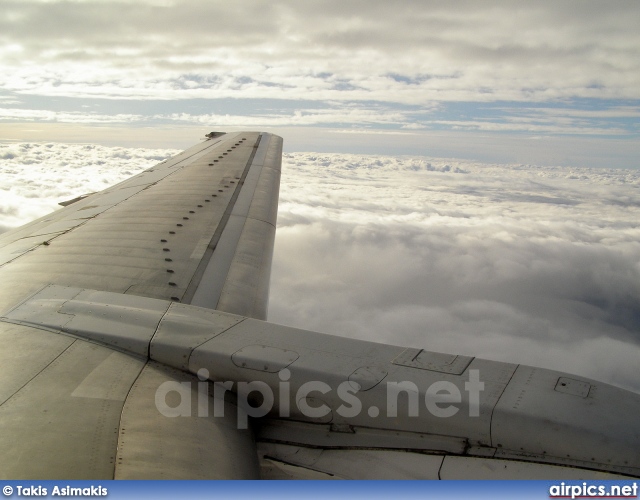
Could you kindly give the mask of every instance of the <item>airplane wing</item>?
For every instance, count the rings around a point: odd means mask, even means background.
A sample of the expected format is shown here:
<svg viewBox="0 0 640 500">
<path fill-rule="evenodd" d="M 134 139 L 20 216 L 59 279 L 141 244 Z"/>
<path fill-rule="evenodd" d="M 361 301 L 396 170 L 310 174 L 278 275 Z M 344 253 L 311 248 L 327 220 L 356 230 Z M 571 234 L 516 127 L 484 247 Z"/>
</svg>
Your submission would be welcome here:
<svg viewBox="0 0 640 500">
<path fill-rule="evenodd" d="M 243 132 L 235 134 L 210 134 L 206 141 L 114 187 L 66 202 L 63 209 L 0 236 L 0 475 L 5 478 L 123 479 L 326 478 L 578 478 L 640 476 L 640 396 L 599 382 L 558 372 L 409 347 L 376 344 L 277 325 L 266 321 L 270 268 L 275 230 L 283 139 L 267 133 Z"/>
</svg>

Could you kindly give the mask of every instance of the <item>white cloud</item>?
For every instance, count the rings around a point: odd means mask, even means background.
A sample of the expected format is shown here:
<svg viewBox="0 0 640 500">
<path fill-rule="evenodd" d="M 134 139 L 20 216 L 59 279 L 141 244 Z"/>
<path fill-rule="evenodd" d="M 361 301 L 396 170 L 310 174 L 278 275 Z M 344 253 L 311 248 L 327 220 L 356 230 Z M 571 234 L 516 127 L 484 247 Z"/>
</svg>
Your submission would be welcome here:
<svg viewBox="0 0 640 500">
<path fill-rule="evenodd" d="M 140 115 L 124 114 L 107 115 L 94 113 L 70 112 L 59 112 L 48 110 L 5 108 L 0 108 L 0 120 L 4 120 L 19 119 L 25 121 L 45 121 L 69 123 L 86 123 L 97 124 L 120 123 L 129 123 L 143 120 L 146 118 Z"/>
<path fill-rule="evenodd" d="M 331 107 L 324 109 L 302 108 L 280 113 L 254 113 L 250 115 L 228 114 L 192 114 L 184 112 L 147 116 L 139 114 L 101 114 L 93 112 L 64 112 L 41 109 L 0 108 L 0 121 L 9 121 L 18 120 L 28 122 L 32 121 L 83 124 L 138 124 L 143 122 L 154 123 L 169 123 L 213 126 L 222 127 L 265 127 L 300 126 L 336 124 L 358 124 L 362 126 L 379 125 L 401 125 L 411 118 L 411 113 L 395 112 L 370 106 L 352 106 Z"/>
<path fill-rule="evenodd" d="M 189 123 L 198 123 L 208 125 L 241 127 L 254 126 L 267 127 L 321 125 L 346 123 L 396 125 L 404 123 L 408 118 L 408 114 L 375 109 L 374 107 L 346 107 L 341 108 L 319 109 L 297 109 L 288 114 L 256 114 L 249 116 L 210 114 L 194 115 L 187 113 L 176 113 L 169 115 L 157 115 L 153 118 L 162 120 L 181 121 Z"/>
<path fill-rule="evenodd" d="M 636 369 L 640 346 L 640 176 L 637 171 L 539 167 L 520 165 L 491 165 L 449 160 L 338 155 L 296 154 L 286 156 L 272 282 L 270 320 L 296 326 L 384 342 L 554 368 L 640 390 Z"/>
<path fill-rule="evenodd" d="M 626 135 L 628 131 L 622 127 L 616 128 L 609 126 L 600 128 L 588 125 L 577 123 L 573 121 L 568 122 L 559 118 L 552 120 L 545 120 L 551 123 L 534 123 L 540 119 L 536 119 L 520 117 L 521 118 L 509 118 L 505 121 L 475 120 L 435 120 L 431 123 L 436 123 L 449 126 L 454 130 L 471 130 L 490 131 L 494 132 L 501 131 L 511 132 L 515 131 L 536 133 L 559 134 L 572 134 L 610 136 Z"/>
<path fill-rule="evenodd" d="M 194 0 L 177 2 L 130 2 L 123 17 L 123 2 L 37 2 L 21 0 L 5 2 L 0 22 L 3 88 L 46 95 L 96 96 L 125 98 L 248 97 L 325 100 L 373 100 L 424 105 L 443 100 L 545 100 L 565 97 L 638 98 L 640 7 L 633 3 L 604 4 L 598 1 L 538 2 L 515 6 L 497 0 L 446 4 L 440 2 L 324 1 L 267 3 L 261 0 L 220 3 Z"/>
</svg>

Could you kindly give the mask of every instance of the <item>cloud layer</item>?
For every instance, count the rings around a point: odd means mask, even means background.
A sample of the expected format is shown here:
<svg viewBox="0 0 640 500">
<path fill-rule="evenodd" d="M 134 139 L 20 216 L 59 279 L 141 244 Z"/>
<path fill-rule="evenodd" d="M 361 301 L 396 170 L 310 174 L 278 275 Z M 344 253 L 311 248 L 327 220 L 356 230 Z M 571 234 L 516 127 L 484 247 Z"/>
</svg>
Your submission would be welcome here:
<svg viewBox="0 0 640 500">
<path fill-rule="evenodd" d="M 637 363 L 640 352 L 640 177 L 637 171 L 549 168 L 526 165 L 494 165 L 438 159 L 341 155 L 288 154 L 281 198 L 272 285 L 270 320 L 338 334 L 552 368 L 604 380 L 639 390 Z"/>
<path fill-rule="evenodd" d="M 439 158 L 306 153 L 285 153 L 273 271 L 269 320 L 340 335 L 551 368 L 590 377 L 640 391 L 637 366 L 640 355 L 640 172 L 633 170 L 544 167 L 521 164 L 491 164 Z M 46 213 L 62 200 L 104 188 L 159 161 L 174 151 L 109 148 L 92 145 L 0 143 L 0 173 L 3 191 L 0 212 L 0 231 Z"/>
<path fill-rule="evenodd" d="M 427 104 L 432 101 L 546 100 L 559 97 L 640 98 L 637 84 L 640 8 L 630 3 L 603 4 L 597 1 L 539 2 L 514 7 L 498 1 L 478 1 L 449 4 L 411 0 L 401 2 L 353 1 L 266 2 L 262 0 L 245 0 L 241 2 L 165 1 L 101 1 L 49 2 L 20 0 L 4 2 L 0 28 L 4 66 L 14 70 L 4 82 L 7 89 L 56 95 L 125 97 L 130 98 L 232 97 L 241 93 L 246 97 L 339 100 L 381 100 L 409 104 Z"/>
</svg>

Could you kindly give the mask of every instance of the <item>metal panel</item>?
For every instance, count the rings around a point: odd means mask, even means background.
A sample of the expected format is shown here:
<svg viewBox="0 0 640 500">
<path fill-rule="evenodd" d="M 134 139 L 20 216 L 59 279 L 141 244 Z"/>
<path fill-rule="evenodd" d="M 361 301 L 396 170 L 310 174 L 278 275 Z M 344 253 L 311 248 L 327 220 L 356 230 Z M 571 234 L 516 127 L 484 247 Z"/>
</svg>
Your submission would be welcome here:
<svg viewBox="0 0 640 500">
<path fill-rule="evenodd" d="M 83 203 L 83 206 L 78 206 L 63 217 L 60 221 L 75 221 L 76 225 L 84 223 L 84 219 L 91 218 L 109 209 L 141 191 L 149 185 L 143 183 L 142 185 L 121 187 L 116 189 L 112 188 L 105 191 L 93 198 L 91 203 Z M 53 223 L 52 226 L 55 227 L 61 223 Z"/>
<path fill-rule="evenodd" d="M 272 135 L 272 140 L 268 149 L 266 152 L 263 162 L 265 166 L 281 171 L 281 162 L 283 146 L 283 142 L 282 138 L 278 136 Z"/>
<path fill-rule="evenodd" d="M 244 227 L 228 272 L 226 280 L 217 305 L 217 309 L 235 314 L 261 319 L 266 319 L 268 306 L 269 284 L 274 240 L 275 242 L 275 227 L 268 223 L 254 219 L 247 219 Z"/>
<path fill-rule="evenodd" d="M 269 168 L 265 165 L 260 174 L 260 178 L 253 197 L 248 215 L 248 217 L 264 221 L 276 226 L 278 204 L 280 177 L 280 169 Z"/>
<path fill-rule="evenodd" d="M 114 347 L 147 357 L 149 348 L 149 343 L 162 317 L 171 303 L 142 297 L 127 296 L 106 292 L 84 291 L 72 300 L 66 302 L 59 308 L 59 313 L 73 315 L 73 319 L 64 326 L 63 330 L 69 333 L 110 345 Z"/>
<path fill-rule="evenodd" d="M 401 451 L 379 450 L 332 450 L 312 449 L 273 443 L 260 443 L 258 449 L 261 460 L 262 479 L 358 479 L 362 480 L 373 479 L 390 480 L 413 479 L 439 479 L 438 473 L 443 461 L 444 456 L 421 454 Z M 329 477 L 313 476 L 313 472 L 320 473 Z"/>
<path fill-rule="evenodd" d="M 216 245 L 215 250 L 205 269 L 199 284 L 192 299 L 188 302 L 197 307 L 217 308 L 221 293 L 242 232 L 246 220 L 244 217 L 231 215 L 228 220 L 219 241 Z"/>
<path fill-rule="evenodd" d="M 342 479 L 331 474 L 321 472 L 291 464 L 279 461 L 267 455 L 261 461 L 261 467 L 260 472 L 262 480 L 325 480 Z"/>
<path fill-rule="evenodd" d="M 586 382 L 567 377 L 560 377 L 557 382 L 555 388 L 556 391 L 574 395 L 580 397 L 584 398 L 588 397 L 591 386 L 588 382 Z"/>
<path fill-rule="evenodd" d="M 473 359 L 472 357 L 456 355 L 426 351 L 422 349 L 408 348 L 393 361 L 393 364 L 426 370 L 459 375 L 463 373 Z"/>
<path fill-rule="evenodd" d="M 149 343 L 162 317 L 170 305 L 168 302 L 145 298 L 98 291 L 77 289 L 51 285 L 36 294 L 6 315 L 10 320 L 56 331 L 62 331 L 136 354 L 147 357 Z"/>
<path fill-rule="evenodd" d="M 364 366 L 356 369 L 349 377 L 349 381 L 355 389 L 356 388 L 362 391 L 366 391 L 371 389 L 377 385 L 387 376 L 388 372 L 384 368 L 373 366 Z"/>
<path fill-rule="evenodd" d="M 140 371 L 141 364 L 136 361 L 131 361 L 132 358 L 124 357 L 119 353 L 114 351 L 110 354 L 92 370 L 82 382 L 71 393 L 71 397 L 90 398 L 124 402 L 127 392 L 128 384 L 118 384 L 123 380 L 134 380 Z M 114 383 L 114 374 L 116 377 L 117 383 Z"/>
<path fill-rule="evenodd" d="M 27 325 L 31 325 L 56 331 L 60 331 L 64 325 L 71 321 L 73 316 L 58 314 L 58 310 L 63 303 L 76 297 L 83 290 L 77 288 L 51 285 L 43 288 L 8 312 L 3 315 L 14 322 L 22 323 Z"/>
<path fill-rule="evenodd" d="M 295 361 L 299 356 L 297 352 L 290 350 L 282 349 L 261 345 L 249 345 L 235 352 L 231 357 L 233 362 L 236 366 L 248 369 L 272 373 L 276 373 L 285 368 Z"/>
<path fill-rule="evenodd" d="M 22 255 L 39 246 L 47 242 L 53 237 L 60 233 L 52 233 L 54 234 L 44 236 L 40 235 L 32 237 L 28 237 L 20 239 L 14 242 L 7 242 L 0 250 L 0 266 L 1 266 L 16 259 Z"/>
<path fill-rule="evenodd" d="M 229 401 L 214 398 L 209 392 L 208 383 L 188 374 L 151 362 L 145 368 L 129 394 L 123 410 L 119 436 L 115 479 L 257 479 L 259 475 L 257 456 L 251 430 L 237 429 L 237 407 Z M 180 408 L 184 409 L 180 416 L 164 416 L 160 410 L 171 408 Z M 224 407 L 224 416 L 213 416 L 217 406 L 220 413 L 220 406 Z M 176 387 L 181 388 L 181 392 L 176 392 Z"/>
<path fill-rule="evenodd" d="M 76 220 L 61 220 L 54 222 L 49 223 L 31 233 L 30 237 L 42 236 L 43 235 L 50 236 L 54 233 L 59 234 L 78 226 L 86 221 L 84 220 Z"/>
<path fill-rule="evenodd" d="M 74 342 L 73 338 L 52 334 L 21 325 L 15 325 L 7 323 L 0 323 L 0 362 L 0 405 L 13 395 L 39 373 Z"/>
<path fill-rule="evenodd" d="M 596 468 L 640 474 L 640 455 L 637 450 L 640 437 L 637 417 L 640 413 L 640 397 L 618 388 L 590 380 L 581 380 L 591 387 L 587 397 L 581 397 L 556 390 L 558 380 L 566 374 L 521 365 L 514 375 L 495 409 L 492 422 L 492 444 L 505 456 L 524 456 L 530 459 L 537 456 L 540 461 L 562 462 Z"/>
<path fill-rule="evenodd" d="M 64 210 L 59 210 L 51 213 L 44 217 L 31 222 L 25 225 L 0 234 L 0 249 L 10 244 L 17 242 L 17 241 L 31 237 L 33 233 L 39 233 L 41 228 L 47 225 L 53 221 L 59 220 L 58 214 Z"/>
<path fill-rule="evenodd" d="M 263 162 L 261 158 L 269 145 L 269 135 L 260 135 L 260 140 L 254 156 L 243 180 L 243 184 L 242 189 L 239 193 L 236 201 L 233 207 L 232 214 L 244 217 L 248 215 L 255 191 L 260 179 L 263 168 Z"/>
<path fill-rule="evenodd" d="M 113 477 L 118 425 L 124 399 L 143 365 L 143 361 L 97 345 L 77 340 L 18 391 L 0 406 L 0 474 L 3 478 L 20 479 L 109 479 Z M 90 387 L 101 388 L 87 398 Z M 103 362 L 107 362 L 107 369 L 100 367 Z M 55 335 L 39 332 L 47 336 Z"/>
<path fill-rule="evenodd" d="M 545 479 L 550 480 L 602 480 L 623 479 L 624 476 L 584 469 L 518 461 L 471 457 L 445 456 L 440 473 L 440 479 L 447 480 L 537 480 Z"/>
<path fill-rule="evenodd" d="M 308 416 L 296 397 L 303 384 L 312 381 L 321 382 L 323 394 L 313 393 L 309 395 L 326 405 L 326 415 L 332 415 L 333 423 L 372 428 L 421 432 L 458 437 L 463 436 L 473 445 L 490 446 L 490 424 L 492 411 L 516 366 L 475 359 L 463 376 L 399 366 L 390 363 L 404 349 L 397 347 L 335 337 L 254 320 L 247 319 L 192 351 L 189 367 L 192 374 L 205 367 L 213 380 L 250 381 L 256 380 L 256 372 L 230 362 L 231 355 L 240 349 L 252 345 L 264 345 L 297 352 L 300 357 L 290 365 L 289 393 L 285 394 L 292 419 L 308 420 Z M 364 366 L 376 366 L 388 372 L 383 384 L 378 384 L 369 390 L 357 392 L 361 408 L 353 414 L 345 409 L 345 401 L 337 392 L 342 383 L 348 383 L 354 371 Z M 458 394 L 453 413 L 445 418 L 437 411 L 439 398 L 434 390 L 443 383 Z M 471 406 L 471 392 L 466 389 L 473 369 L 481 374 L 483 388 L 477 397 L 477 408 Z M 259 379 L 269 385 L 275 394 L 279 394 L 280 377 L 275 374 L 268 376 L 264 374 Z M 416 416 L 409 413 L 408 398 L 416 404 Z M 269 356 L 254 360 L 255 364 L 270 364 Z M 280 403 L 277 399 L 271 414 L 278 414 Z"/>
<path fill-rule="evenodd" d="M 62 201 L 57 204 L 64 207 L 74 204 L 72 203 L 74 203 L 78 202 L 96 193 L 94 192 L 90 192 L 92 193 L 88 193 L 78 196 L 77 196 L 71 199 Z"/>
<path fill-rule="evenodd" d="M 245 185 L 234 207 L 233 214 L 263 220 L 275 225 L 276 221 L 280 178 L 282 138 L 264 133 L 253 161 L 253 164 L 245 180 Z M 273 151 L 280 151 L 279 155 L 274 155 Z"/>
<path fill-rule="evenodd" d="M 381 429 L 361 428 L 353 429 L 345 432 L 339 426 L 283 420 L 267 419 L 262 422 L 257 432 L 256 438 L 258 442 L 296 443 L 304 447 L 327 448 L 355 448 L 406 449 L 463 454 L 467 446 L 467 441 L 463 438 L 458 437 L 442 436 L 426 433 L 415 433 L 398 430 L 390 432 Z"/>
<path fill-rule="evenodd" d="M 245 318 L 222 313 L 213 310 L 173 303 L 163 318 L 150 344 L 150 357 L 159 362 L 184 370 L 188 370 L 189 359 L 193 350 L 197 347 L 243 320 Z"/>
</svg>

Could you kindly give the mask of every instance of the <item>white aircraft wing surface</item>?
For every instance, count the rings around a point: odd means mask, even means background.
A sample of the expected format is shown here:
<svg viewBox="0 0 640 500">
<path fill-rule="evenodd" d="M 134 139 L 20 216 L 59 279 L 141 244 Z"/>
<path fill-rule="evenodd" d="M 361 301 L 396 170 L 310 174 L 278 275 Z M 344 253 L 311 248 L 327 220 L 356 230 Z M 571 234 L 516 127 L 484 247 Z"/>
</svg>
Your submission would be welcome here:
<svg viewBox="0 0 640 500">
<path fill-rule="evenodd" d="M 267 133 L 243 132 L 231 134 L 210 134 L 208 140 L 114 187 L 66 202 L 63 209 L 0 236 L 0 476 L 7 479 L 48 478 L 80 479 L 383 478 L 585 478 L 625 476 L 640 477 L 640 396 L 599 382 L 553 371 L 406 346 L 390 346 L 296 329 L 266 322 L 268 288 L 275 229 L 283 139 Z"/>
</svg>

